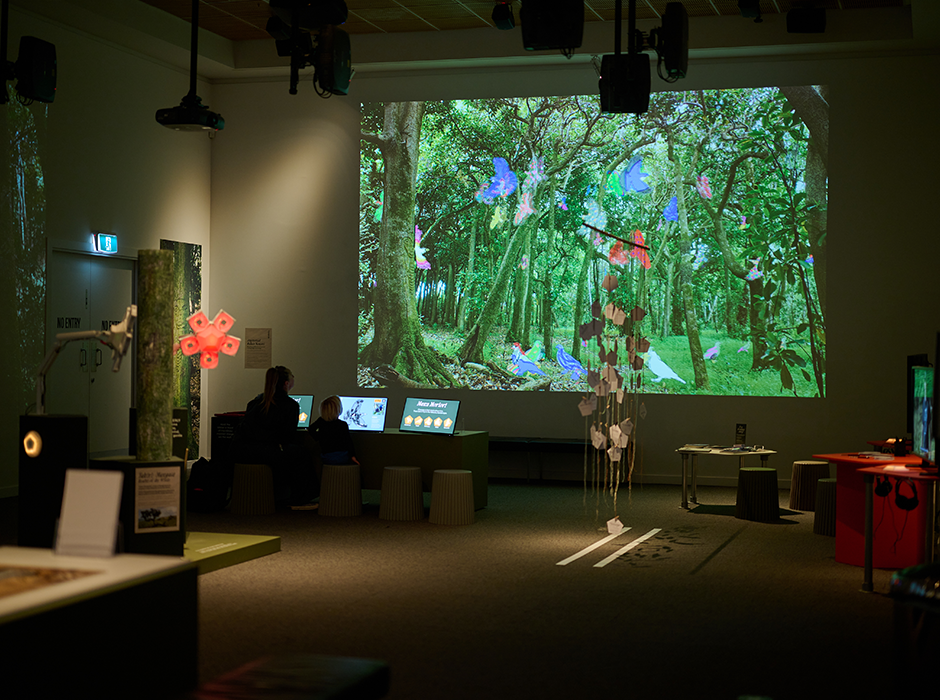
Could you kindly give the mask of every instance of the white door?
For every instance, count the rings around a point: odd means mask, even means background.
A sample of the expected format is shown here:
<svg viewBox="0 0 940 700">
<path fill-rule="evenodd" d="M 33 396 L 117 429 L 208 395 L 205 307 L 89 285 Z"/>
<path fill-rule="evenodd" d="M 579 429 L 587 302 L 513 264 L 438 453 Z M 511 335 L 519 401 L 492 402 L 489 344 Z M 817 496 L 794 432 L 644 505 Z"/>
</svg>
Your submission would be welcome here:
<svg viewBox="0 0 940 700">
<path fill-rule="evenodd" d="M 119 373 L 112 372 L 111 350 L 97 339 L 72 341 L 63 348 L 47 376 L 46 409 L 47 413 L 87 415 L 89 428 L 89 454 L 91 458 L 127 454 L 129 410 L 132 399 L 134 356 L 124 357 Z M 102 331 L 123 320 L 127 306 L 134 302 L 134 260 L 85 255 L 55 250 L 50 253 L 47 269 L 46 352 L 54 345 L 56 333 L 76 331 Z"/>
</svg>

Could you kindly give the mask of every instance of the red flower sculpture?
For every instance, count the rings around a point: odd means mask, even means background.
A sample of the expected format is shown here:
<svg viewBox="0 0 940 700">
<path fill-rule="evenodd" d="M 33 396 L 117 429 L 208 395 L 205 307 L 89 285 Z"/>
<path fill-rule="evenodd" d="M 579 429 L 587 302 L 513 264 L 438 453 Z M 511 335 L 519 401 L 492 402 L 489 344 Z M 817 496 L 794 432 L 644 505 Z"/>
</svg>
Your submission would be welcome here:
<svg viewBox="0 0 940 700">
<path fill-rule="evenodd" d="M 218 363 L 218 353 L 222 352 L 228 355 L 235 355 L 240 345 L 240 339 L 226 334 L 234 323 L 235 319 L 221 309 L 213 321 L 209 322 L 208 317 L 200 310 L 194 314 L 187 320 L 195 335 L 186 336 L 180 339 L 180 348 L 185 356 L 191 356 L 197 352 L 201 352 L 200 363 L 201 368 L 210 369 L 216 367 Z"/>
</svg>

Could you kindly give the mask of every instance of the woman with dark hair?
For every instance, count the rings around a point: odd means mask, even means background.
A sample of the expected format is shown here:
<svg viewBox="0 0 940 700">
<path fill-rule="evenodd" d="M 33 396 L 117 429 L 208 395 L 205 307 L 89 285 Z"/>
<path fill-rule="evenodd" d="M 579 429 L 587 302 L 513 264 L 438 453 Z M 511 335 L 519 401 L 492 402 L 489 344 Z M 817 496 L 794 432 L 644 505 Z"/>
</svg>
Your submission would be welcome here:
<svg viewBox="0 0 940 700">
<path fill-rule="evenodd" d="M 293 509 L 306 504 L 316 492 L 313 462 L 299 442 L 297 433 L 300 409 L 298 402 L 290 397 L 288 393 L 294 384 L 294 377 L 291 371 L 282 365 L 266 370 L 264 391 L 249 402 L 243 419 L 236 432 L 232 446 L 232 462 L 270 464 L 274 473 L 276 499 L 283 501 L 287 500 Z"/>
</svg>

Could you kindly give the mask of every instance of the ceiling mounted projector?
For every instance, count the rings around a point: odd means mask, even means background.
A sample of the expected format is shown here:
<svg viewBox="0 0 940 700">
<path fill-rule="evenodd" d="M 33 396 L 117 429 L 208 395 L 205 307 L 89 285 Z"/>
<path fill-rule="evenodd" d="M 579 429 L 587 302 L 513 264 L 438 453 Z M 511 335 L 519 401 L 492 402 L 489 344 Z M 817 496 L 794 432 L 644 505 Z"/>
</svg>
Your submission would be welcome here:
<svg viewBox="0 0 940 700">
<path fill-rule="evenodd" d="M 198 20 L 199 0 L 192 0 L 190 79 L 190 89 L 188 94 L 184 96 L 178 106 L 157 110 L 155 116 L 156 121 L 163 126 L 179 131 L 217 131 L 224 129 L 224 118 L 217 113 L 209 111 L 208 107 L 202 104 L 201 98 L 196 94 L 196 90 L 198 50 Z"/>
</svg>

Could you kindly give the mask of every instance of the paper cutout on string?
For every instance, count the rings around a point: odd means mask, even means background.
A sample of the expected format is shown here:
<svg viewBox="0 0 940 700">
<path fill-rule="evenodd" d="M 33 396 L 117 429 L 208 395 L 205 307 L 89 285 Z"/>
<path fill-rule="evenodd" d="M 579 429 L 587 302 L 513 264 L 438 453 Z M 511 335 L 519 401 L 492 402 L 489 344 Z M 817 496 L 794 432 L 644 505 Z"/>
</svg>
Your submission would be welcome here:
<svg viewBox="0 0 940 700">
<path fill-rule="evenodd" d="M 642 419 L 645 419 L 647 415 L 647 410 L 645 405 L 645 401 L 640 405 L 639 414 Z"/>
<path fill-rule="evenodd" d="M 619 283 L 618 279 L 615 275 L 607 274 L 604 279 L 602 283 L 602 287 L 609 292 L 612 291 L 618 287 Z"/>
<path fill-rule="evenodd" d="M 579 409 L 583 417 L 586 417 L 592 414 L 597 408 L 597 397 L 594 393 L 582 399 L 579 405 Z"/>
<path fill-rule="evenodd" d="M 631 311 L 630 316 L 631 320 L 635 322 L 640 322 L 645 318 L 646 314 L 645 310 L 639 306 L 635 306 Z"/>
<path fill-rule="evenodd" d="M 611 446 L 607 451 L 608 456 L 611 462 L 619 462 L 621 458 L 622 454 L 622 449 L 617 446 Z"/>
<path fill-rule="evenodd" d="M 607 438 L 603 432 L 597 429 L 595 425 L 592 424 L 590 431 L 591 439 L 594 447 L 599 450 L 605 449 L 607 445 Z"/>
<path fill-rule="evenodd" d="M 651 262 L 646 248 L 631 246 L 628 255 L 640 261 L 640 262 L 645 269 L 651 269 Z M 638 229 L 631 234 L 631 241 L 640 246 L 645 246 L 645 241 L 641 231 Z"/>
<path fill-rule="evenodd" d="M 596 318 L 591 321 L 581 325 L 579 329 L 579 334 L 582 339 L 587 340 L 591 338 L 600 336 L 603 331 L 604 325 L 602 321 Z"/>
</svg>

